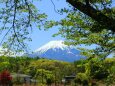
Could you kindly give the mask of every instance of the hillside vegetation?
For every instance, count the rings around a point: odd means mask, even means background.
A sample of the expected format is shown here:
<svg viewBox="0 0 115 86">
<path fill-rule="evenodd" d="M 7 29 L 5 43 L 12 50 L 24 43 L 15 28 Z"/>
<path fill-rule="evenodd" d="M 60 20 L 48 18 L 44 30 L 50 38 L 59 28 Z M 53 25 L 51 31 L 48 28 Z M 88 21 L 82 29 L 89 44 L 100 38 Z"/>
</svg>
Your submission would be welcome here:
<svg viewBox="0 0 115 86">
<path fill-rule="evenodd" d="M 71 84 L 76 84 L 74 85 L 80 84 L 88 86 L 92 86 L 97 85 L 97 86 L 101 83 L 102 84 L 108 85 L 113 84 L 115 85 L 115 58 L 108 58 L 103 61 L 97 58 L 95 58 L 84 60 L 79 60 L 72 63 L 71 63 L 60 61 L 55 60 L 41 59 L 37 57 L 35 58 L 23 57 L 19 57 L 13 58 L 15 57 L 10 57 L 0 56 L 0 69 L 1 73 L 6 67 L 10 72 L 11 73 L 19 73 L 29 75 L 33 77 L 31 78 L 39 81 L 39 83 L 42 83 L 47 84 L 49 80 L 51 84 L 52 83 L 58 84 L 61 83 L 63 78 L 66 76 L 76 75 L 75 76 L 77 77 L 73 80 L 72 80 Z M 18 81 L 13 82 L 16 83 L 20 81 Z"/>
</svg>

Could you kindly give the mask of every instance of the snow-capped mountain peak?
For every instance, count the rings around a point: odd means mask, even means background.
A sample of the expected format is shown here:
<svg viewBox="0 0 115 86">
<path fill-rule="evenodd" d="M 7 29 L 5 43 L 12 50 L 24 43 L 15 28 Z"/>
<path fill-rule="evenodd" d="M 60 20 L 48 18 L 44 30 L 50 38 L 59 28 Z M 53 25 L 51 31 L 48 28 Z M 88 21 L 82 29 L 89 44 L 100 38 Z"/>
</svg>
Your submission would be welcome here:
<svg viewBox="0 0 115 86">
<path fill-rule="evenodd" d="M 68 46 L 63 43 L 65 42 L 61 40 L 57 40 L 55 41 L 51 41 L 41 47 L 36 50 L 31 54 L 28 55 L 31 57 L 37 57 L 37 56 L 42 58 L 43 56 L 43 58 L 52 59 L 59 60 L 63 61 L 72 62 L 76 60 L 78 60 L 82 58 L 83 58 L 85 57 L 80 55 L 80 51 L 76 49 L 76 48 L 72 46 Z"/>
<path fill-rule="evenodd" d="M 63 50 L 69 46 L 65 45 L 63 40 L 58 40 L 54 41 L 51 41 L 46 44 L 45 45 L 41 47 L 34 51 L 36 52 L 40 51 L 38 52 L 44 52 L 50 49 L 54 49 L 57 48 Z"/>
</svg>

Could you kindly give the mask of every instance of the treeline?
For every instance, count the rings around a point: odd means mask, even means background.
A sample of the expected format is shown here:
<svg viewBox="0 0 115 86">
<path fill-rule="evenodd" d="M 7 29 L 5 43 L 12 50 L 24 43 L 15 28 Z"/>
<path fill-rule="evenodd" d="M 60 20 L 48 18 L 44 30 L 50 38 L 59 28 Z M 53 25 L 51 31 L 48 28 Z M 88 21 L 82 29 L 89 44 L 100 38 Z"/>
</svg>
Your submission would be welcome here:
<svg viewBox="0 0 115 86">
<path fill-rule="evenodd" d="M 33 77 L 32 78 L 32 79 L 40 81 L 38 82 L 41 83 L 47 83 L 49 81 L 51 83 L 61 83 L 63 77 L 67 75 L 68 75 L 68 76 L 73 74 L 75 70 L 74 65 L 71 63 L 59 61 L 53 60 L 41 59 L 39 59 L 39 57 L 34 58 L 24 57 L 15 57 L 17 58 L 11 57 L 7 57 L 1 56 L 0 59 L 0 71 L 4 70 L 5 68 L 10 69 L 8 70 L 12 73 L 16 73 L 25 74 Z"/>
<path fill-rule="evenodd" d="M 96 86 L 94 85 L 98 86 L 98 85 L 100 86 L 104 84 L 105 85 L 109 86 L 110 84 L 114 84 L 115 86 L 115 58 L 107 58 L 104 60 L 99 59 L 101 58 L 91 58 L 93 59 L 84 60 L 80 60 L 75 62 L 74 64 L 76 67 L 76 72 L 77 70 L 76 77 L 76 82 L 82 84 L 80 83 L 85 84 L 87 84 L 87 86 Z"/>
<path fill-rule="evenodd" d="M 32 76 L 32 79 L 38 80 L 40 84 L 41 83 L 48 83 L 48 82 L 57 84 L 62 82 L 62 79 L 66 76 L 76 76 L 76 77 L 72 82 L 71 84 L 77 85 L 78 84 L 87 85 L 87 86 L 103 84 L 109 85 L 111 84 L 115 84 L 115 58 L 108 58 L 104 60 L 98 59 L 100 58 L 95 58 L 84 60 L 79 60 L 72 63 L 60 61 L 55 60 L 41 59 L 38 57 L 34 58 L 24 57 L 10 57 L 0 56 L 0 72 L 2 71 L 6 68 L 12 73 L 17 73 L 26 74 Z"/>
</svg>

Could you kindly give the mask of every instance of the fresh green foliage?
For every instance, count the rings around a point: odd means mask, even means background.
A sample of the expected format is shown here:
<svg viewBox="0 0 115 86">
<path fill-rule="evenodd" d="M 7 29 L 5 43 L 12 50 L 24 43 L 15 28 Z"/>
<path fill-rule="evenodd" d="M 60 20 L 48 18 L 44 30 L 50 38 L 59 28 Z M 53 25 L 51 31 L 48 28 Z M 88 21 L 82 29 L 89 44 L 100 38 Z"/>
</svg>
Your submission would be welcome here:
<svg viewBox="0 0 115 86">
<path fill-rule="evenodd" d="M 76 73 L 76 78 L 75 80 L 80 84 L 85 84 L 83 83 L 87 84 L 88 83 L 89 85 L 94 84 L 98 84 L 101 79 L 102 83 L 105 83 L 109 85 L 114 83 L 115 79 L 114 75 L 115 76 L 113 68 L 115 66 L 114 62 L 115 60 L 113 57 L 112 59 L 108 58 L 103 61 L 98 58 L 94 58 L 89 60 L 79 61 L 80 62 L 76 61 L 74 64 L 79 66 L 76 66 L 78 70 L 77 75 Z M 79 70 L 79 68 L 82 69 L 84 70 Z"/>
<path fill-rule="evenodd" d="M 115 9 L 112 5 L 114 1 L 115 0 L 65 0 L 74 7 L 69 6 L 68 4 L 68 8 L 64 8 L 60 10 L 60 12 L 67 15 L 65 18 L 58 21 L 50 20 L 52 21 L 46 21 L 47 15 L 44 13 L 40 13 L 33 3 L 33 0 L 2 0 L 0 3 L 1 7 L 0 8 L 0 22 L 1 24 L 0 29 L 0 33 L 2 37 L 2 39 L 0 43 L 3 47 L 4 48 L 8 48 L 7 52 L 11 52 L 9 50 L 17 52 L 26 51 L 27 47 L 25 41 L 31 41 L 31 39 L 29 35 L 32 31 L 32 25 L 34 25 L 41 29 L 41 26 L 45 26 L 45 30 L 54 26 L 58 26 L 59 27 L 59 31 L 56 35 L 55 33 L 54 36 L 60 35 L 60 33 L 62 37 L 66 38 L 65 44 L 77 46 L 78 45 L 83 45 L 87 46 L 96 45 L 96 47 L 92 49 L 80 48 L 82 47 L 78 48 L 81 50 L 81 54 L 85 55 L 88 59 L 84 60 L 77 61 L 73 63 L 62 62 L 53 60 L 42 59 L 25 57 L 17 57 L 15 58 L 11 57 L 7 57 L 1 56 L 0 59 L 0 71 L 1 71 L 6 68 L 8 68 L 11 73 L 22 73 L 27 74 L 31 76 L 35 79 L 40 80 L 40 83 L 46 83 L 49 85 L 52 83 L 61 83 L 62 78 L 65 76 L 74 75 L 72 74 L 76 75 L 75 83 L 76 82 L 80 82 L 79 84 L 92 86 L 90 85 L 98 84 L 99 82 L 100 81 L 107 85 L 114 84 L 115 80 L 115 59 L 113 58 L 106 59 L 107 56 L 115 52 Z"/>
<path fill-rule="evenodd" d="M 2 39 L 0 43 L 3 47 L 3 48 L 7 48 L 9 50 L 16 52 L 27 51 L 28 46 L 27 46 L 26 42 L 31 41 L 33 40 L 31 39 L 30 35 L 33 29 L 32 30 L 33 26 L 33 25 L 37 27 L 38 25 L 39 29 L 44 23 L 47 16 L 45 13 L 40 13 L 33 3 L 33 0 L 4 0 L 0 1 L 0 6 L 1 4 L 0 11 L 0 22 L 1 26 L 0 27 L 0 33 L 2 38 L 0 39 Z M 8 50 L 7 52 L 9 52 Z"/>
<path fill-rule="evenodd" d="M 107 30 L 104 26 L 100 24 L 96 21 L 87 15 L 78 10 L 64 8 L 59 12 L 65 13 L 67 16 L 63 19 L 62 20 L 53 22 L 53 21 L 46 22 L 46 28 L 50 28 L 54 26 L 58 26 L 59 27 L 59 31 L 56 35 L 55 33 L 54 36 L 60 35 L 60 33 L 62 37 L 66 38 L 65 44 L 70 45 L 75 45 L 73 46 L 79 45 L 83 45 L 88 46 L 95 45 L 96 47 L 92 49 L 80 48 L 82 47 L 78 48 L 82 51 L 81 53 L 86 56 L 90 58 L 91 57 L 99 57 L 103 59 L 104 59 L 110 54 L 115 52 L 115 35 L 113 31 L 109 30 Z M 98 6 L 98 9 L 101 9 L 100 11 L 105 14 L 109 17 L 115 18 L 114 17 L 114 9 L 110 7 L 107 7 L 111 2 L 110 0 L 108 1 L 103 2 L 103 1 L 94 0 L 94 2 L 90 2 Z M 103 8 L 103 4 L 101 8 L 99 2 L 102 4 L 103 3 L 106 3 L 105 8 Z M 84 0 L 80 0 L 80 2 L 84 2 Z M 112 12 L 108 12 L 109 9 Z M 97 2 L 99 4 L 96 4 Z M 89 0 L 91 1 L 93 0 Z M 94 3 L 95 1 L 96 3 Z M 110 3 L 108 3 L 109 1 Z"/>
<path fill-rule="evenodd" d="M 76 61 L 73 63 L 71 63 L 59 61 L 54 60 L 40 59 L 25 57 L 15 57 L 17 58 L 12 57 L 8 57 L 0 56 L 0 72 L 7 68 L 10 72 L 11 73 L 16 73 L 25 74 L 33 77 L 31 78 L 39 81 L 39 83 L 49 84 L 54 83 L 58 84 L 61 83 L 62 79 L 66 76 L 68 76 L 75 75 L 76 77 L 74 81 L 74 83 L 80 84 L 84 84 L 84 85 L 88 84 L 88 85 L 92 84 L 96 84 L 100 83 L 100 81 L 105 84 L 111 85 L 109 84 L 115 84 L 114 82 L 115 80 L 115 60 L 114 58 L 110 58 L 103 60 L 103 61 L 98 58 L 94 58 L 89 60 L 82 60 Z M 14 78 L 14 82 L 18 83 Z M 22 83 L 21 81 L 20 83 Z"/>
<path fill-rule="evenodd" d="M 67 39 L 68 44 L 71 45 L 75 45 L 82 44 L 89 45 L 96 44 L 97 46 L 97 48 L 96 49 L 91 51 L 92 54 L 95 53 L 101 57 L 105 58 L 107 55 L 114 52 L 115 42 L 114 44 L 115 38 L 114 31 L 109 28 L 107 27 L 111 26 L 112 29 L 114 28 L 114 22 L 112 23 L 107 23 L 114 21 L 115 18 L 114 13 L 115 15 L 115 10 L 113 6 L 111 5 L 115 2 L 112 0 L 67 0 L 67 2 L 71 4 L 73 7 L 72 8 L 69 4 L 68 6 L 70 7 L 59 10 L 61 13 L 65 13 L 67 15 L 66 18 L 65 18 L 60 21 L 52 21 L 54 20 L 49 21 L 47 20 L 46 22 L 46 17 L 47 17 L 45 13 L 39 13 L 39 11 L 33 3 L 35 1 L 31 0 L 8 0 L 4 1 L 2 0 L 0 4 L 1 4 L 0 15 L 1 23 L 2 25 L 0 31 L 1 32 L 3 36 L 4 35 L 2 40 L 0 44 L 2 44 L 4 48 L 9 48 L 7 49 L 14 50 L 20 52 L 23 50 L 27 52 L 25 40 L 31 41 L 31 37 L 29 37 L 30 32 L 31 34 L 32 26 L 37 23 L 37 27 L 41 29 L 41 25 L 47 27 L 45 28 L 49 28 L 53 26 L 59 26 L 59 30 L 58 34 L 60 34 Z M 78 7 L 74 6 L 73 6 L 73 2 L 77 3 Z M 85 54 L 89 55 L 88 57 L 90 57 L 90 56 L 87 52 L 83 51 Z M 83 8 L 85 4 L 86 9 L 84 11 Z M 105 22 L 106 19 L 108 19 L 108 21 Z M 102 20 L 97 20 L 100 19 Z M 107 25 L 108 24 L 109 24 L 111 25 Z M 39 1 L 41 0 L 37 0 Z"/>
</svg>

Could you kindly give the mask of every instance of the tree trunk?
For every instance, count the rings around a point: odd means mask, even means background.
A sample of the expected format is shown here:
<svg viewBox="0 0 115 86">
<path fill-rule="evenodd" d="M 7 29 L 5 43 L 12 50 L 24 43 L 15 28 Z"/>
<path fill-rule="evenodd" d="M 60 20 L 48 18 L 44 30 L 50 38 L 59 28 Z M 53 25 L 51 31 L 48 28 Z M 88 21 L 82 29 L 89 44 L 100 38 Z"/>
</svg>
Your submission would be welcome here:
<svg viewBox="0 0 115 86">
<path fill-rule="evenodd" d="M 115 19 L 110 18 L 103 14 L 101 11 L 97 10 L 91 6 L 89 4 L 88 7 L 85 3 L 84 5 L 83 3 L 76 0 L 65 0 L 74 7 L 78 9 L 79 10 L 93 19 L 103 26 L 107 29 L 112 31 L 115 32 Z M 101 29 L 101 28 L 100 27 L 100 29 Z"/>
</svg>

